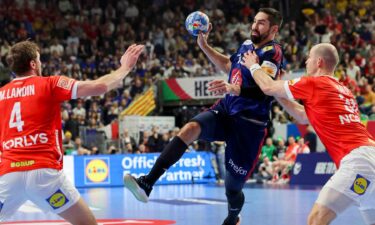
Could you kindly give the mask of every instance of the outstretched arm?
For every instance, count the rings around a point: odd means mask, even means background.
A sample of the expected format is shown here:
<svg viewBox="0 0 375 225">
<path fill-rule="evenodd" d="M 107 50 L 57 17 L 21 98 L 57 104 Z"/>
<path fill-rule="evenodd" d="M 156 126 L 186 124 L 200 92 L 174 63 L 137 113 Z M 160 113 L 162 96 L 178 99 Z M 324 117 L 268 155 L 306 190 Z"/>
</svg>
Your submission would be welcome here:
<svg viewBox="0 0 375 225">
<path fill-rule="evenodd" d="M 309 124 L 309 121 L 303 105 L 299 104 L 298 102 L 284 98 L 276 97 L 275 98 L 287 112 L 301 124 Z"/>
<path fill-rule="evenodd" d="M 293 116 L 299 123 L 305 124 L 309 123 L 304 107 L 298 103 L 294 101 L 288 99 L 288 95 L 284 86 L 289 84 L 284 80 L 274 80 L 265 73 L 261 68 L 259 64 L 259 59 L 257 55 L 253 52 L 248 52 L 244 54 L 243 60 L 244 61 L 240 63 L 245 66 L 250 70 L 253 77 L 255 81 L 261 89 L 265 94 L 270 96 L 274 96 L 279 103 L 285 108 L 287 112 Z"/>
<path fill-rule="evenodd" d="M 287 94 L 284 88 L 285 82 L 286 81 L 278 80 L 273 80 L 267 73 L 262 70 L 260 65 L 259 64 L 259 59 L 255 52 L 248 52 L 244 54 L 243 58 L 243 62 L 241 62 L 241 64 L 247 67 L 250 71 L 255 81 L 261 89 L 265 94 L 271 96 L 287 98 Z"/>
<path fill-rule="evenodd" d="M 97 96 L 105 93 L 113 89 L 120 87 L 122 81 L 133 68 L 135 65 L 144 47 L 143 45 L 132 44 L 126 51 L 121 58 L 121 66 L 116 70 L 95 80 L 85 81 L 78 81 L 77 92 L 77 98 L 89 96 Z"/>
<path fill-rule="evenodd" d="M 231 64 L 230 58 L 227 56 L 220 53 L 214 49 L 207 43 L 207 39 L 209 34 L 212 29 L 212 25 L 210 22 L 208 32 L 204 33 L 200 32 L 198 36 L 197 41 L 198 44 L 201 49 L 213 64 L 219 68 L 227 74 L 230 72 Z"/>
</svg>

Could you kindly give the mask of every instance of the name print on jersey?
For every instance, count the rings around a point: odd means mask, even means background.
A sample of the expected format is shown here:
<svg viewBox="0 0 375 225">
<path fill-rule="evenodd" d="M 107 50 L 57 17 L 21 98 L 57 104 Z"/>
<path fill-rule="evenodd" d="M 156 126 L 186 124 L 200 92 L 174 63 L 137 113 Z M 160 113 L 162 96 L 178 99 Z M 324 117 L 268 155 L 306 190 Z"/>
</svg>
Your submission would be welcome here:
<svg viewBox="0 0 375 225">
<path fill-rule="evenodd" d="M 341 124 L 356 122 L 360 123 L 360 118 L 358 115 L 358 107 L 354 99 L 352 98 L 347 98 L 343 95 L 349 95 L 350 97 L 351 93 L 350 90 L 343 86 L 337 85 L 336 87 L 339 92 L 340 92 L 339 97 L 340 99 L 344 101 L 344 107 L 347 112 L 349 112 L 349 114 L 339 115 L 339 119 Z"/>
<path fill-rule="evenodd" d="M 5 141 L 3 141 L 2 146 L 4 150 L 8 150 L 14 148 L 20 148 L 32 146 L 38 144 L 45 144 L 48 142 L 48 138 L 46 133 L 36 133 L 38 134 L 31 135 L 27 135 L 20 137 L 16 137 L 16 138 Z"/>
<path fill-rule="evenodd" d="M 14 98 L 30 96 L 35 95 L 35 86 L 33 85 L 28 85 L 28 86 L 16 88 L 0 91 L 0 101 L 3 100 Z"/>
</svg>

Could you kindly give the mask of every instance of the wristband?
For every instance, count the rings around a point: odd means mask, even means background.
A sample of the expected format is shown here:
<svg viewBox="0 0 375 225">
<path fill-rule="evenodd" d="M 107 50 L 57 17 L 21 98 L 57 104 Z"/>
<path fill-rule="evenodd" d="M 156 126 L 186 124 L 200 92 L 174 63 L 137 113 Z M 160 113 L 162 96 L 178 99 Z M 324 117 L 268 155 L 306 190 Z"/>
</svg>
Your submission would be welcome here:
<svg viewBox="0 0 375 225">
<path fill-rule="evenodd" d="M 252 76 L 253 76 L 255 71 L 261 69 L 261 66 L 258 64 L 253 64 L 249 69 L 250 71 Z"/>
</svg>

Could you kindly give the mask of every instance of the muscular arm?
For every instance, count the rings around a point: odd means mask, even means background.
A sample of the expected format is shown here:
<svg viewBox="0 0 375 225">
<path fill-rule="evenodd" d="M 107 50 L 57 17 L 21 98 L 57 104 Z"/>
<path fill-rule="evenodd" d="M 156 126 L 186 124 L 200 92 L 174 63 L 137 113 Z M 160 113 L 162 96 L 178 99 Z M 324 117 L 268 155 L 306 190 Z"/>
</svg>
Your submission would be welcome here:
<svg viewBox="0 0 375 225">
<path fill-rule="evenodd" d="M 309 122 L 308 118 L 305 111 L 304 106 L 303 106 L 295 101 L 290 100 L 285 98 L 275 97 L 276 100 L 281 104 L 283 108 L 301 124 L 308 124 Z"/>
<path fill-rule="evenodd" d="M 207 44 L 202 46 L 201 45 L 201 49 L 213 64 L 223 71 L 228 74 L 230 71 L 231 66 L 231 62 L 229 57 L 222 54 L 217 51 Z"/>
<path fill-rule="evenodd" d="M 131 45 L 126 51 L 124 55 L 122 56 L 121 60 L 121 64 L 120 68 L 109 74 L 103 76 L 95 80 L 87 81 L 78 81 L 77 94 L 77 98 L 89 96 L 95 96 L 103 94 L 113 89 L 120 87 L 122 83 L 122 81 L 133 68 L 137 61 L 139 56 L 143 50 L 144 45 Z"/>
<path fill-rule="evenodd" d="M 285 81 L 281 80 L 274 80 L 266 73 L 261 69 L 256 69 L 258 70 L 252 71 L 253 77 L 255 81 L 263 92 L 264 94 L 277 97 L 286 98 L 288 97 L 284 87 L 285 83 Z"/>
<path fill-rule="evenodd" d="M 122 83 L 122 81 L 130 71 L 129 69 L 121 68 L 120 66 L 120 68 L 113 72 L 109 74 L 107 74 L 95 80 L 82 81 L 78 81 L 77 94 L 77 98 L 89 96 L 97 96 L 105 93 L 113 89 L 118 88 L 119 88 Z"/>
<path fill-rule="evenodd" d="M 258 63 L 259 59 L 254 52 L 247 52 L 244 56 L 242 64 L 246 66 L 251 72 L 255 81 L 263 92 L 267 95 L 274 96 L 277 100 L 286 110 L 290 114 L 300 123 L 305 124 L 309 123 L 304 107 L 298 103 L 294 101 L 289 100 L 286 89 L 285 89 L 284 85 L 288 85 L 287 81 L 279 80 L 274 80 L 270 77 L 263 71 Z"/>
<path fill-rule="evenodd" d="M 197 41 L 198 44 L 201 49 L 213 64 L 219 68 L 223 71 L 228 74 L 230 72 L 231 64 L 230 58 L 220 53 L 214 49 L 209 45 L 208 46 L 207 39 L 209 34 L 212 29 L 212 25 L 210 22 L 208 32 L 206 33 L 201 32 L 198 36 Z"/>
</svg>

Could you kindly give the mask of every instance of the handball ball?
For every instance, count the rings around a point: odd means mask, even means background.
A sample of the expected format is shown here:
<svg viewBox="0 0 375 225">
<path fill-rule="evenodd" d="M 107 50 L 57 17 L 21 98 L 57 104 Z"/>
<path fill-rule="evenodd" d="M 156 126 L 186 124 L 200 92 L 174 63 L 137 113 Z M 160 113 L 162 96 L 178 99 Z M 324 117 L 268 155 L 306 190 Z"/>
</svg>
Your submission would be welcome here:
<svg viewBox="0 0 375 225">
<path fill-rule="evenodd" d="M 206 14 L 199 11 L 195 11 L 188 15 L 185 22 L 185 26 L 187 30 L 190 34 L 194 36 L 198 36 L 198 35 L 201 30 L 204 34 L 205 33 L 208 31 L 209 23 L 209 19 L 207 15 Z"/>
</svg>

